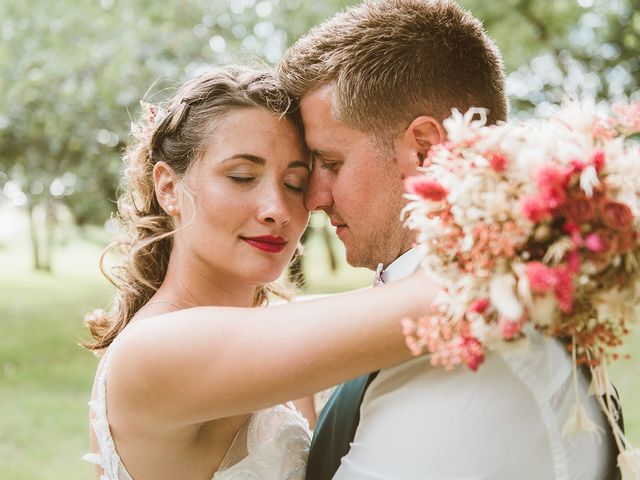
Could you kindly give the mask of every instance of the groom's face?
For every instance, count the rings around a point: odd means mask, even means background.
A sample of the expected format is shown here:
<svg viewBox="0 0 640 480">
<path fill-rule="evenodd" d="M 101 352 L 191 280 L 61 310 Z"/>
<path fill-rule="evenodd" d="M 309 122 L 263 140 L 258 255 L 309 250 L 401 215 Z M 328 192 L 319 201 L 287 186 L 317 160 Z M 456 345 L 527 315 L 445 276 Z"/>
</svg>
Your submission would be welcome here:
<svg viewBox="0 0 640 480">
<path fill-rule="evenodd" d="M 329 217 L 337 235 L 345 246 L 347 260 L 351 265 L 373 269 L 381 262 L 386 266 L 412 245 L 411 233 L 403 227 L 399 216 L 404 205 L 402 173 L 397 160 L 392 153 L 379 146 L 369 135 L 345 126 L 334 119 L 332 112 L 332 99 L 333 87 L 329 85 L 315 90 L 305 96 L 301 103 L 301 111 L 304 123 L 306 141 L 313 154 L 313 165 L 311 177 L 305 199 L 306 206 L 311 210 L 323 210 Z"/>
</svg>

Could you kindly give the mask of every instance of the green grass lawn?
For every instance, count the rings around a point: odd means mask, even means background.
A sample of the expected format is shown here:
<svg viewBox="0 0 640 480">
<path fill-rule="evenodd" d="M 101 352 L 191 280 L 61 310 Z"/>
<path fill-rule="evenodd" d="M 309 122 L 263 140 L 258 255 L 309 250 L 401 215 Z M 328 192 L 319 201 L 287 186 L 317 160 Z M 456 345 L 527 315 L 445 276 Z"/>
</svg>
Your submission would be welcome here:
<svg viewBox="0 0 640 480">
<path fill-rule="evenodd" d="M 92 308 L 106 305 L 110 294 L 109 288 L 98 272 L 97 265 L 100 247 L 91 241 L 74 240 L 56 252 L 53 275 L 31 272 L 28 242 L 19 238 L 8 246 L 0 247 L 0 317 L 3 326 L 0 341 L 0 479 L 14 480 L 69 479 L 92 479 L 92 467 L 79 459 L 89 448 L 87 428 L 87 403 L 97 359 L 77 346 L 78 341 L 84 334 L 82 323 L 83 314 Z M 313 238 L 308 247 L 308 265 L 309 291 L 313 293 L 335 291 L 363 286 L 371 281 L 372 272 L 352 269 L 342 263 L 334 276 L 326 266 L 319 240 Z M 637 373 L 640 366 L 640 355 L 636 355 L 632 360 L 620 363 L 612 369 L 615 382 L 622 395 L 627 430 L 635 444 L 640 444 L 640 382 Z M 629 344 L 629 350 L 634 353 L 640 352 L 640 331 L 636 329 Z"/>
</svg>

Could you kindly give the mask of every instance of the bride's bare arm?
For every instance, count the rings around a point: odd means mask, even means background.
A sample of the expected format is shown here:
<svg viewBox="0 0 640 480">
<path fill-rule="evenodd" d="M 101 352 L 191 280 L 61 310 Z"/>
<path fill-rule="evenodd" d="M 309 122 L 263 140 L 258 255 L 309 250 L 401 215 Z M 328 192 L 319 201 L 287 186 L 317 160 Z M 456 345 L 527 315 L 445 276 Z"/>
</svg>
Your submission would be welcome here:
<svg viewBox="0 0 640 480">
<path fill-rule="evenodd" d="M 247 309 L 216 307 L 199 307 L 141 320 L 130 326 L 112 348 L 112 361 L 108 381 L 111 393 L 116 389 L 129 406 L 175 425 L 191 424 L 249 412 L 308 395 L 362 374 L 399 363 L 411 356 L 404 343 L 400 320 L 403 316 L 417 316 L 429 310 L 436 289 L 423 275 L 414 275 L 408 279 L 378 288 L 304 302 L 266 308 Z"/>
</svg>

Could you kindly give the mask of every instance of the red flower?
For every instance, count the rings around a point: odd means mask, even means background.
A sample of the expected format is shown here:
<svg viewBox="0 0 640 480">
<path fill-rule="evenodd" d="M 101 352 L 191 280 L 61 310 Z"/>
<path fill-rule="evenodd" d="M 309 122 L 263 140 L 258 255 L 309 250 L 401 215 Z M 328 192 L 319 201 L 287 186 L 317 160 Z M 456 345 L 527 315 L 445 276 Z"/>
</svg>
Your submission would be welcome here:
<svg viewBox="0 0 640 480">
<path fill-rule="evenodd" d="M 427 179 L 423 176 L 418 175 L 409 177 L 405 180 L 405 187 L 409 192 L 417 195 L 426 200 L 436 201 L 440 201 L 444 199 L 448 193 L 442 185 L 435 181 Z"/>
<path fill-rule="evenodd" d="M 594 166 L 597 172 L 599 172 L 604 168 L 605 164 L 605 155 L 604 151 L 600 150 L 597 150 L 597 151 L 593 153 L 591 160 L 592 165 Z"/>
<path fill-rule="evenodd" d="M 505 156 L 498 154 L 494 153 L 489 156 L 489 163 L 492 169 L 497 172 L 502 172 L 506 170 L 507 160 Z"/>
<path fill-rule="evenodd" d="M 536 173 L 535 178 L 540 189 L 549 188 L 559 188 L 564 189 L 568 183 L 569 177 L 566 171 L 554 165 L 547 164 L 542 166 Z"/>
<path fill-rule="evenodd" d="M 489 299 L 484 297 L 480 298 L 478 298 L 473 301 L 468 308 L 468 312 L 479 313 L 484 313 L 488 307 L 489 305 Z"/>
<path fill-rule="evenodd" d="M 543 203 L 549 210 L 553 210 L 563 204 L 566 198 L 566 188 L 568 184 L 571 172 L 570 170 L 565 170 L 553 165 L 544 165 L 536 172 L 535 176 L 537 184 L 540 190 L 540 196 Z"/>
<path fill-rule="evenodd" d="M 567 173 L 570 175 L 577 172 L 582 172 L 586 166 L 586 164 L 580 160 L 576 159 L 570 161 L 570 166 Z"/>
<path fill-rule="evenodd" d="M 629 207 L 625 204 L 609 200 L 604 200 L 600 207 L 602 219 L 605 225 L 615 230 L 620 231 L 628 230 L 631 226 L 633 221 L 633 215 Z"/>
<path fill-rule="evenodd" d="M 532 292 L 537 293 L 544 293 L 552 290 L 556 287 L 557 278 L 553 270 L 540 262 L 530 262 L 526 264 L 526 273 Z"/>
<path fill-rule="evenodd" d="M 572 273 L 577 273 L 580 271 L 581 263 L 581 259 L 578 250 L 574 250 L 568 253 L 567 260 L 567 265 L 569 269 Z"/>
<path fill-rule="evenodd" d="M 539 197 L 528 196 L 522 198 L 520 202 L 520 207 L 525 218 L 537 223 L 549 217 L 549 211 L 546 206 Z"/>
<path fill-rule="evenodd" d="M 593 198 L 587 198 L 586 195 L 578 195 L 569 197 L 563 206 L 562 210 L 567 219 L 568 220 L 579 224 L 580 223 L 588 222 L 594 218 L 596 211 L 596 205 Z"/>
<path fill-rule="evenodd" d="M 478 367 L 483 363 L 485 356 L 483 347 L 479 340 L 471 336 L 461 336 L 460 354 L 463 361 L 472 371 L 477 371 Z"/>
<path fill-rule="evenodd" d="M 553 210 L 563 205 L 566 199 L 566 193 L 563 187 L 555 186 L 551 186 L 542 188 L 541 188 L 540 192 L 541 196 L 541 200 L 546 207 L 550 210 Z"/>
<path fill-rule="evenodd" d="M 539 262 L 529 262 L 526 266 L 526 274 L 530 284 L 531 291 L 535 293 L 545 293 L 552 290 L 561 310 L 567 314 L 572 308 L 574 289 L 572 273 L 569 268 L 563 267 L 551 268 Z"/>
<path fill-rule="evenodd" d="M 626 253 L 634 249 L 638 246 L 638 232 L 632 230 L 621 232 L 618 238 L 618 249 L 620 253 Z"/>
<path fill-rule="evenodd" d="M 567 268 L 559 267 L 552 270 L 556 278 L 554 292 L 559 307 L 563 312 L 568 313 L 572 310 L 574 290 L 573 277 L 571 272 Z"/>
</svg>

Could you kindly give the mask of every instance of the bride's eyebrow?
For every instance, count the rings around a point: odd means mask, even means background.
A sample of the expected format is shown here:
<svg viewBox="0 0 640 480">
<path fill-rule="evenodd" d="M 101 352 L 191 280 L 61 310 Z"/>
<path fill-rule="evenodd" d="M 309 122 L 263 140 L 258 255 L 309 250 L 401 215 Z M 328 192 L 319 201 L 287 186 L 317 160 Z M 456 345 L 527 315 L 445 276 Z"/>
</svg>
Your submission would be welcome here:
<svg viewBox="0 0 640 480">
<path fill-rule="evenodd" d="M 303 168 L 310 172 L 312 170 L 311 169 L 308 163 L 298 160 L 292 162 L 288 164 L 287 168 L 289 169 L 302 167 Z"/>
<path fill-rule="evenodd" d="M 230 157 L 223 159 L 221 163 L 225 163 L 225 162 L 237 159 L 244 159 L 258 165 L 262 165 L 266 164 L 266 160 L 262 157 L 251 154 L 243 153 L 238 153 L 240 154 L 235 154 Z"/>
</svg>

